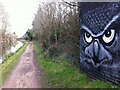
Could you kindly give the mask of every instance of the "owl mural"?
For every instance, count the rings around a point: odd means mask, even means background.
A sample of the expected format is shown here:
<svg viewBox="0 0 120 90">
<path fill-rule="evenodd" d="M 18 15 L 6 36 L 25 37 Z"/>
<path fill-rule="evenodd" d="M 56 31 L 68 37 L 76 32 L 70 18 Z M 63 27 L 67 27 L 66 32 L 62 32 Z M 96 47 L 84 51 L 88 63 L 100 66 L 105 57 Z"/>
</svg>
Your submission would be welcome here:
<svg viewBox="0 0 120 90">
<path fill-rule="evenodd" d="M 91 76 L 92 77 L 101 79 L 115 83 L 119 85 L 120 85 L 120 3 L 118 2 L 84 2 L 80 3 L 80 43 L 80 64 L 81 70 L 85 72 Z"/>
</svg>

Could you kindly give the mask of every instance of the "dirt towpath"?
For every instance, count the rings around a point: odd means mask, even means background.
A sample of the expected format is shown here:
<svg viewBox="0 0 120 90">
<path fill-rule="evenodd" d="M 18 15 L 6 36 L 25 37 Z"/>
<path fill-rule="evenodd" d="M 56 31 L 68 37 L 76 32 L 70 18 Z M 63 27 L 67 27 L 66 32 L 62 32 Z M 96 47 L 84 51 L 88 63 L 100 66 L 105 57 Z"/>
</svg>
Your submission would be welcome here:
<svg viewBox="0 0 120 90">
<path fill-rule="evenodd" d="M 27 47 L 25 51 L 22 55 L 18 64 L 11 74 L 9 79 L 6 81 L 5 85 L 3 85 L 3 88 L 38 88 L 42 87 L 40 85 L 40 76 L 39 72 L 40 73 L 38 69 L 37 71 L 37 67 L 35 63 L 36 63 L 35 60 L 35 58 L 33 50 L 33 45 L 31 42 Z"/>
</svg>

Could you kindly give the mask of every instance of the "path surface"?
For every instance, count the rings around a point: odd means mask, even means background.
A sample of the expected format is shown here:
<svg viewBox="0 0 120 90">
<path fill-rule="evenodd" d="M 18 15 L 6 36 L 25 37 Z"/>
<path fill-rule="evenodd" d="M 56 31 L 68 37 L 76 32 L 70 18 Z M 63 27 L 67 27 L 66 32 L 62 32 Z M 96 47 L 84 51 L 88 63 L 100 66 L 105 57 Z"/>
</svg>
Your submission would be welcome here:
<svg viewBox="0 0 120 90">
<path fill-rule="evenodd" d="M 10 77 L 7 81 L 3 87 L 6 88 L 40 88 L 40 80 L 39 82 L 40 78 L 40 75 L 37 69 L 37 67 L 35 61 L 35 57 L 33 51 L 33 45 L 34 44 L 30 43 L 21 57 L 19 62 L 15 69 L 13 71 Z"/>
</svg>

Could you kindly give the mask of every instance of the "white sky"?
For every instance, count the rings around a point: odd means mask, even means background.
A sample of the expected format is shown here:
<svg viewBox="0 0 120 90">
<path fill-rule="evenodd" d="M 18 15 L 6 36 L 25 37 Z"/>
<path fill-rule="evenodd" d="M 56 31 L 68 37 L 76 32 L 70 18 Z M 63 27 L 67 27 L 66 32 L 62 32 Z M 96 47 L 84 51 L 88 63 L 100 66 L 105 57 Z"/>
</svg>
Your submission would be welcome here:
<svg viewBox="0 0 120 90">
<path fill-rule="evenodd" d="M 9 17 L 8 16 L 10 25 L 10 30 L 11 32 L 15 32 L 18 36 L 19 37 L 20 37 L 25 34 L 25 33 L 27 30 L 27 29 L 32 27 L 32 22 L 35 16 L 34 14 L 36 13 L 38 8 L 39 2 L 41 0 L 0 0 L 0 1 L 4 6 L 5 11 L 7 12 Z"/>
</svg>

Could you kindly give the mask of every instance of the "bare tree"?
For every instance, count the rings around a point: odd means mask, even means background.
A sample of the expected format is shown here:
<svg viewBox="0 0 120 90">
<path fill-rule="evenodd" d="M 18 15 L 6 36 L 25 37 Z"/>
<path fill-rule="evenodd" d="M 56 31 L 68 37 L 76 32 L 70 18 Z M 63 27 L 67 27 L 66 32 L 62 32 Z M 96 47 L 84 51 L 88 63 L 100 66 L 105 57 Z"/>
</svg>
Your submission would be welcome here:
<svg viewBox="0 0 120 90">
<path fill-rule="evenodd" d="M 47 52 L 49 56 L 53 56 L 58 55 L 65 53 L 72 57 L 72 56 L 78 59 L 79 57 L 79 19 L 78 14 L 79 16 L 77 4 L 76 2 L 67 2 L 69 3 L 63 2 L 50 2 L 46 3 L 40 3 L 38 11 L 33 22 L 33 29 L 36 34 L 38 41 L 39 41 L 42 48 L 44 52 Z"/>
<path fill-rule="evenodd" d="M 0 55 L 3 57 L 5 57 L 5 55 L 7 51 L 7 50 L 11 48 L 11 46 L 15 45 L 16 41 L 15 37 L 16 39 L 16 36 L 12 34 L 8 31 L 9 24 L 8 21 L 8 16 L 6 12 L 5 13 L 4 8 L 2 4 L 0 2 Z"/>
</svg>

